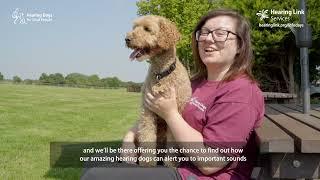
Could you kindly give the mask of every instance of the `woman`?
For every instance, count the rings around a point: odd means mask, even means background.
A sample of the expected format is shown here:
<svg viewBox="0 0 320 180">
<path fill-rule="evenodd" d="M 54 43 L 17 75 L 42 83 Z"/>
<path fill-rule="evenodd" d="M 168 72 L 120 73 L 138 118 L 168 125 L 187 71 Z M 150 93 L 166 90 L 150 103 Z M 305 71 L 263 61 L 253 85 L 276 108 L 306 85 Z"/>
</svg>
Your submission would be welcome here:
<svg viewBox="0 0 320 180">
<path fill-rule="evenodd" d="M 185 153 L 185 156 L 230 157 L 239 158 L 235 161 L 221 161 L 219 165 L 215 164 L 205 164 L 201 161 L 183 162 L 176 170 L 168 168 L 142 168 L 132 168 L 139 170 L 122 171 L 127 178 L 150 179 L 147 174 L 152 175 L 153 178 L 164 179 L 178 179 L 189 180 L 202 179 L 200 180 L 211 179 L 227 180 L 232 179 L 249 179 L 256 156 L 256 147 L 254 139 L 255 134 L 254 131 L 261 123 L 264 112 L 264 100 L 262 94 L 255 81 L 251 72 L 252 54 L 249 26 L 247 21 L 234 10 L 222 10 L 211 11 L 201 19 L 195 28 L 192 37 L 192 47 L 194 59 L 196 63 L 197 72 L 193 78 L 192 85 L 193 92 L 192 97 L 185 107 L 182 115 L 179 114 L 176 102 L 174 89 L 170 90 L 170 97 L 165 98 L 160 95 L 156 95 L 146 92 L 145 103 L 148 108 L 163 118 L 166 122 L 180 148 L 205 148 L 210 147 L 213 149 L 229 149 L 229 151 L 221 152 L 211 152 L 205 155 L 198 153 Z M 127 134 L 124 139 L 124 142 L 133 142 L 137 130 L 134 126 Z M 231 152 L 230 148 L 237 149 L 242 149 L 244 152 Z M 119 179 L 122 177 L 113 175 L 120 172 L 113 172 L 109 171 L 109 174 Z M 193 144 L 189 142 L 198 142 Z"/>
</svg>

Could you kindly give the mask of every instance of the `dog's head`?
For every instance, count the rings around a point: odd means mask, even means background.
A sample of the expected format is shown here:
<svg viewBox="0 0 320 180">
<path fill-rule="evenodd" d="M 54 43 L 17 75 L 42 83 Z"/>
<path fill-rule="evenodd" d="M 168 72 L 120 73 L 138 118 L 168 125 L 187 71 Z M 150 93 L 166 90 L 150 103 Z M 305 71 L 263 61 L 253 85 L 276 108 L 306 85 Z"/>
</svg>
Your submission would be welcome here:
<svg viewBox="0 0 320 180">
<path fill-rule="evenodd" d="M 133 30 L 127 33 L 127 35 L 125 39 L 127 47 L 128 47 L 134 50 L 131 54 L 130 57 L 131 60 L 136 59 L 140 61 L 151 58 L 160 53 L 164 50 L 174 47 L 180 38 L 180 34 L 177 29 L 174 23 L 163 17 L 159 16 L 147 15 L 149 16 L 143 16 L 134 21 Z"/>
</svg>

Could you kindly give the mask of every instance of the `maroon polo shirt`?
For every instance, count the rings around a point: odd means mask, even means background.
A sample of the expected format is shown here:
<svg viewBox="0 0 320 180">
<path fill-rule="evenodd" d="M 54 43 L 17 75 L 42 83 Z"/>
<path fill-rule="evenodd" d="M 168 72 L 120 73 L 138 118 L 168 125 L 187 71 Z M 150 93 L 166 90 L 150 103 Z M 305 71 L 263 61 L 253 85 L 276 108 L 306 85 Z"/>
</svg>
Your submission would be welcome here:
<svg viewBox="0 0 320 180">
<path fill-rule="evenodd" d="M 182 115 L 186 122 L 193 128 L 200 132 L 203 136 L 203 140 L 205 144 L 214 148 L 228 149 L 233 148 L 243 149 L 243 153 L 229 153 L 228 156 L 241 157 L 245 157 L 246 160 L 232 161 L 228 162 L 228 165 L 219 171 L 208 176 L 203 175 L 191 162 L 184 162 L 178 167 L 178 171 L 183 180 L 191 179 L 204 180 L 210 179 L 227 180 L 249 179 L 253 168 L 254 162 L 257 156 L 257 147 L 255 141 L 255 129 L 260 126 L 264 113 L 264 99 L 262 93 L 257 84 L 252 82 L 244 76 L 241 76 L 229 82 L 221 83 L 218 81 L 209 81 L 205 79 L 200 79 L 192 82 L 192 97 L 186 106 Z"/>
</svg>

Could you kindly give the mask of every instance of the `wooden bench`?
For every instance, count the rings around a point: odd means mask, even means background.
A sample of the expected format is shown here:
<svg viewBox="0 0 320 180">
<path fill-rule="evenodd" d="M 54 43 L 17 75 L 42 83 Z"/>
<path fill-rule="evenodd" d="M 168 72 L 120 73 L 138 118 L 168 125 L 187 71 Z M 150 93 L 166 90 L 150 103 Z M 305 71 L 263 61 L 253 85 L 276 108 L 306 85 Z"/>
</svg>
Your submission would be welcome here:
<svg viewBox="0 0 320 180">
<path fill-rule="evenodd" d="M 265 98 L 265 102 L 270 103 L 293 103 L 294 101 L 297 97 L 297 95 L 296 94 L 288 93 L 269 92 L 263 92 L 264 98 Z"/>
<path fill-rule="evenodd" d="M 320 106 L 310 106 L 312 107 L 309 115 L 305 114 L 302 114 L 302 106 L 291 104 L 266 104 L 266 109 L 264 121 L 261 127 L 257 129 L 257 140 L 260 151 L 260 155 L 258 163 L 258 167 L 254 168 L 251 178 L 254 179 L 285 179 L 283 178 L 292 179 L 316 179 L 320 178 Z"/>
</svg>

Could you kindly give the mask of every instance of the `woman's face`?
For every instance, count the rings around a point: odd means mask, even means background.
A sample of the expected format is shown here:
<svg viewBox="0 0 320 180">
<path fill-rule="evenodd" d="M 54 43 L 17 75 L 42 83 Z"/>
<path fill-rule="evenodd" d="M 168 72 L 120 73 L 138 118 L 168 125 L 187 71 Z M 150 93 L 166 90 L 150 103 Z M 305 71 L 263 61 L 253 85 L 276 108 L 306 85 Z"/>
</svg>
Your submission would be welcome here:
<svg viewBox="0 0 320 180">
<path fill-rule="evenodd" d="M 207 67 L 211 65 L 226 66 L 230 66 L 233 62 L 238 51 L 238 47 L 237 36 L 232 33 L 236 33 L 236 28 L 237 20 L 229 16 L 217 16 L 206 21 L 206 22 L 203 26 L 200 31 L 202 35 L 198 36 L 201 38 L 198 42 L 198 48 L 200 57 L 202 61 Z M 211 32 L 216 29 L 220 29 L 217 31 Z"/>
</svg>

